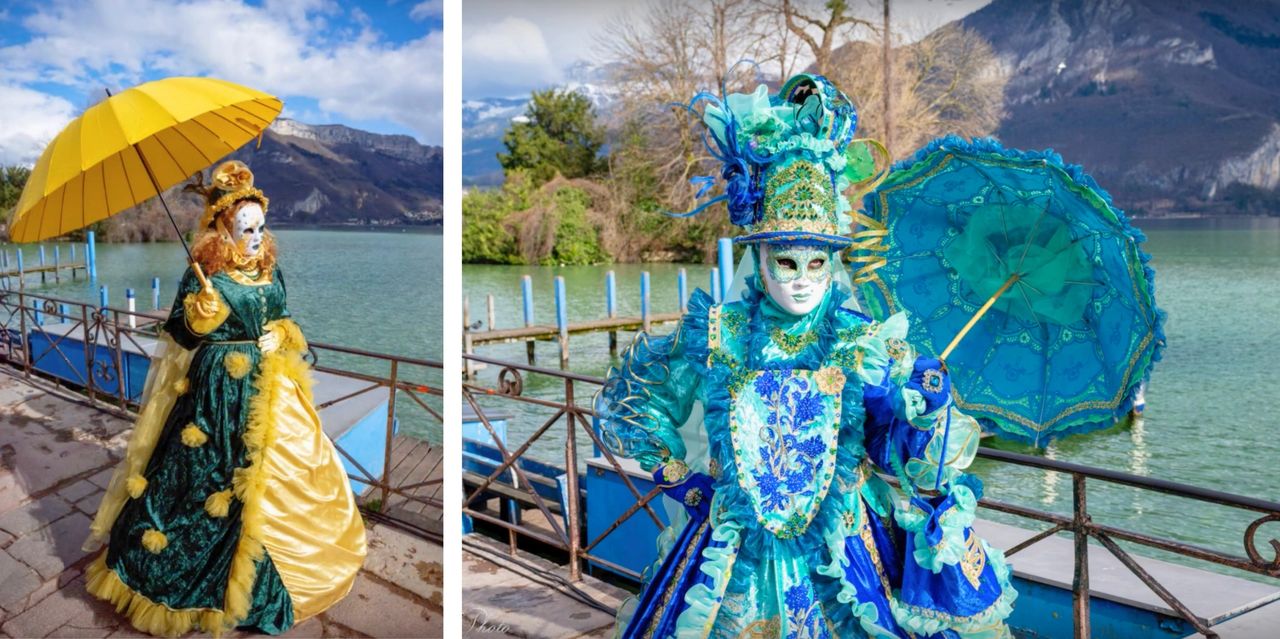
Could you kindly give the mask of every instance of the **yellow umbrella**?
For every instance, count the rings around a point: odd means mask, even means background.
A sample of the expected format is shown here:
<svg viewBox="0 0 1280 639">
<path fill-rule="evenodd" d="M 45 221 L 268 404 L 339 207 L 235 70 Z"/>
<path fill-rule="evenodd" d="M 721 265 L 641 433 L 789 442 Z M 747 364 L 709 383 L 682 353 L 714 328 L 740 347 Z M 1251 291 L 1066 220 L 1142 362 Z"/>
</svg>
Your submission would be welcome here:
<svg viewBox="0 0 1280 639">
<path fill-rule="evenodd" d="M 109 97 L 89 108 L 55 137 L 36 162 L 11 219 L 10 238 L 17 242 L 31 242 L 55 237 L 84 227 L 140 203 L 187 179 L 256 137 L 279 115 L 284 105 L 277 97 L 215 78 L 177 77 L 149 82 Z"/>
</svg>

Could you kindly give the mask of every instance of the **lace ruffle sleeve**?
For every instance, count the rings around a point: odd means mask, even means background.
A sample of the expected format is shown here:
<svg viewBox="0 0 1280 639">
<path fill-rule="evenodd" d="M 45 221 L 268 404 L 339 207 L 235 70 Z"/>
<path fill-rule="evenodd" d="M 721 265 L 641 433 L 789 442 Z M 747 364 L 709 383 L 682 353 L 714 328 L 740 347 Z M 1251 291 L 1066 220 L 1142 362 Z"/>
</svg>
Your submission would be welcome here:
<svg viewBox="0 0 1280 639">
<path fill-rule="evenodd" d="M 707 294 L 699 290 L 690 299 L 688 311 L 674 332 L 664 337 L 653 337 L 641 332 L 623 355 L 621 363 L 610 370 L 605 384 L 596 400 L 604 444 L 615 454 L 636 459 L 647 472 L 674 460 L 683 460 L 686 450 L 678 429 L 688 418 L 694 404 L 705 367 L 707 348 L 707 315 L 712 301 Z"/>
</svg>

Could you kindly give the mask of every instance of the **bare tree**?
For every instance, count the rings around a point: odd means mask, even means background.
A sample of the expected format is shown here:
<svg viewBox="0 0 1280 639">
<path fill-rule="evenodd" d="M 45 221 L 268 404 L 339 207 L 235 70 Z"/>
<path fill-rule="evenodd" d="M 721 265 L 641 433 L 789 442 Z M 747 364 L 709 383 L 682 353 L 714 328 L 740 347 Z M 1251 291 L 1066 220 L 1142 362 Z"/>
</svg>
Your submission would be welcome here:
<svg viewBox="0 0 1280 639">
<path fill-rule="evenodd" d="M 890 151 L 896 158 L 910 152 L 934 137 L 950 133 L 971 137 L 990 134 L 1003 118 L 1003 89 L 1007 78 L 989 44 L 976 33 L 957 25 L 946 25 L 913 44 L 896 47 L 892 57 L 889 88 L 892 112 L 886 115 L 882 107 L 885 95 L 884 68 L 880 46 L 864 42 L 850 42 L 833 54 L 828 76 L 859 104 L 859 135 L 891 141 Z M 893 131 L 886 131 L 886 118 L 892 123 Z"/>
<path fill-rule="evenodd" d="M 943 27 L 914 44 L 893 46 L 887 83 L 882 44 L 902 41 L 850 10 L 850 0 L 682 0 L 659 0 L 639 13 L 611 22 L 598 45 L 603 58 L 609 61 L 620 100 L 608 113 L 610 134 L 609 208 L 630 221 L 616 231 L 663 248 L 684 241 L 683 248 L 705 247 L 709 258 L 715 249 L 708 240 L 729 231 L 727 216 L 714 214 L 674 221 L 655 212 L 687 210 L 696 204 L 689 178 L 719 171 L 702 145 L 702 128 L 689 113 L 678 107 L 700 91 L 749 91 L 760 81 L 775 82 L 804 70 L 824 74 L 851 97 L 860 109 L 859 136 L 892 140 L 894 155 L 908 152 L 935 136 L 951 132 L 970 136 L 991 133 L 1001 120 L 1004 79 L 990 46 L 975 33 L 956 26 Z M 886 136 L 885 97 L 891 105 L 892 136 Z M 867 0 L 868 16 L 881 12 L 883 0 Z M 601 193 L 592 197 L 597 208 L 606 200 Z M 758 66 L 737 64 L 740 60 L 753 60 Z"/>
<path fill-rule="evenodd" d="M 878 32 L 874 24 L 869 20 L 853 14 L 849 3 L 845 0 L 826 0 L 821 11 L 802 0 L 778 0 L 773 4 L 782 19 L 786 29 L 806 45 L 813 58 L 812 70 L 821 75 L 828 75 L 831 70 L 832 55 L 837 47 L 857 36 L 860 29 L 870 33 Z"/>
<path fill-rule="evenodd" d="M 701 90 L 717 93 L 722 86 L 729 92 L 746 89 L 759 80 L 755 66 L 738 62 L 751 61 L 758 65 L 777 60 L 767 16 L 758 0 L 668 0 L 656 3 L 642 16 L 626 16 L 610 23 L 599 46 L 612 64 L 614 81 L 621 94 L 620 104 L 613 112 L 612 130 L 624 133 L 622 144 L 615 144 L 610 154 L 613 171 L 627 170 L 619 165 L 634 161 L 647 163 L 663 201 L 675 207 L 693 204 L 689 178 L 709 171 L 708 157 L 701 143 L 701 128 L 686 111 L 672 105 L 685 103 Z"/>
</svg>

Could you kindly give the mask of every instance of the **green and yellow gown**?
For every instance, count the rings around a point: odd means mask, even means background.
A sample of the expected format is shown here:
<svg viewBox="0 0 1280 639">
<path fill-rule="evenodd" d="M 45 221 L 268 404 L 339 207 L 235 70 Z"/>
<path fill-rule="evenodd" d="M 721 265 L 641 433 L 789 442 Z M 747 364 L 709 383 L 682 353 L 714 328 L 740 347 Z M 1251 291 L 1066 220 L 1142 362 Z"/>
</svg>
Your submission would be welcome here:
<svg viewBox="0 0 1280 639">
<path fill-rule="evenodd" d="M 365 531 L 347 477 L 334 446 L 324 434 L 312 400 L 304 337 L 288 313 L 284 281 L 278 268 L 262 274 L 223 270 L 209 277 L 213 291 L 206 291 L 190 268 L 185 275 L 149 372 L 142 406 L 125 457 L 116 470 L 92 527 L 87 547 L 106 542 L 107 548 L 87 569 L 89 592 L 113 603 L 142 632 L 173 636 L 198 628 L 215 634 L 238 626 L 276 635 L 329 607 L 348 593 L 366 552 Z M 258 339 L 271 331 L 277 346 L 263 350 Z"/>
</svg>

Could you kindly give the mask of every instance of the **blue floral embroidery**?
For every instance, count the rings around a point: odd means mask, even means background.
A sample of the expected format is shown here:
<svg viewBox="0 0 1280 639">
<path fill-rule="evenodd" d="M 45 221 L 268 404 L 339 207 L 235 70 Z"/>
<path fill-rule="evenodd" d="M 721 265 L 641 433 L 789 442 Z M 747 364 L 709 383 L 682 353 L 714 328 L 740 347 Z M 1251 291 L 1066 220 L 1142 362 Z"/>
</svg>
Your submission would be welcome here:
<svg viewBox="0 0 1280 639">
<path fill-rule="evenodd" d="M 796 498 L 811 496 L 816 492 L 815 479 L 824 467 L 822 456 L 827 447 L 821 435 L 810 435 L 815 421 L 823 415 L 825 406 L 823 395 L 812 388 L 812 384 L 807 378 L 791 376 L 787 371 L 765 371 L 758 375 L 753 390 L 770 406 L 763 432 L 763 443 L 757 449 L 763 465 L 752 473 L 760 493 L 762 509 L 784 512 L 793 506 Z"/>
<path fill-rule="evenodd" d="M 787 639 L 830 639 L 831 636 L 819 604 L 815 599 L 811 584 L 806 582 L 787 587 L 784 593 L 784 603 L 787 622 Z"/>
<path fill-rule="evenodd" d="M 763 502 L 762 506 L 767 509 L 780 510 L 785 506 L 788 500 L 788 496 L 781 492 L 782 484 L 777 477 L 767 470 L 762 471 L 758 471 L 754 474 Z"/>
<path fill-rule="evenodd" d="M 764 371 L 757 378 L 754 387 L 758 396 L 763 397 L 769 397 L 775 395 L 780 389 L 777 373 L 770 371 Z"/>
</svg>

